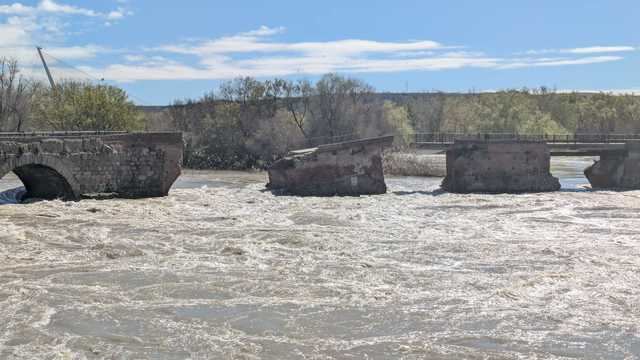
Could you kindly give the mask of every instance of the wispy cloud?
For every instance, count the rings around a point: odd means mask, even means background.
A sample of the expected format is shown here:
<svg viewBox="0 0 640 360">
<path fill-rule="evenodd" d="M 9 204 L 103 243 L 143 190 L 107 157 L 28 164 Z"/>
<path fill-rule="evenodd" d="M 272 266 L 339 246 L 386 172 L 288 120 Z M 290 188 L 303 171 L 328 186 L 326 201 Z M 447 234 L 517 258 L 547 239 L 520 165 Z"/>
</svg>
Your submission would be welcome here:
<svg viewBox="0 0 640 360">
<path fill-rule="evenodd" d="M 27 5 L 18 2 L 6 5 L 0 5 L 0 56 L 14 58 L 20 62 L 25 73 L 30 73 L 29 66 L 38 64 L 34 47 L 43 43 L 47 45 L 47 53 L 59 59 L 80 61 L 94 58 L 97 54 L 109 51 L 107 47 L 92 44 L 67 46 L 67 27 L 73 25 L 74 19 L 78 17 L 91 19 L 90 22 L 116 21 L 132 14 L 131 12 L 122 7 L 106 13 L 83 7 L 76 6 L 50 0 L 42 0 L 33 6 Z M 55 59 L 49 59 L 55 65 Z"/>
<path fill-rule="evenodd" d="M 95 58 L 98 54 L 102 53 L 106 53 L 111 51 L 110 49 L 101 46 L 89 44 L 84 46 L 51 47 L 46 49 L 47 53 L 53 56 L 62 60 L 83 60 Z"/>
<path fill-rule="evenodd" d="M 20 3 L 15 3 L 8 5 L 0 5 L 0 14 L 25 16 L 29 15 L 33 16 L 39 14 L 55 14 L 78 15 L 90 17 L 100 17 L 113 20 L 123 18 L 128 12 L 122 8 L 105 13 L 99 12 L 91 9 L 60 3 L 53 0 L 42 0 L 35 6 L 31 6 Z"/>
<path fill-rule="evenodd" d="M 26 6 L 20 3 L 14 3 L 10 5 L 0 5 L 0 14 L 11 15 L 26 15 L 35 12 L 36 8 L 30 6 Z"/>
<path fill-rule="evenodd" d="M 582 47 L 559 49 L 551 49 L 529 50 L 521 54 L 535 55 L 544 54 L 593 54 L 610 53 L 631 52 L 639 49 L 632 46 L 590 46 L 588 47 Z"/>
<path fill-rule="evenodd" d="M 42 0 L 35 9 L 36 11 L 40 11 L 52 13 L 71 14 L 76 15 L 80 15 L 92 17 L 104 15 L 93 10 L 74 6 L 57 3 L 52 0 Z"/>
<path fill-rule="evenodd" d="M 123 81 L 150 80 L 225 79 L 241 76 L 263 77 L 297 75 L 315 75 L 328 72 L 381 73 L 412 71 L 434 71 L 473 68 L 503 70 L 533 67 L 573 66 L 618 61 L 624 58 L 616 55 L 584 56 L 594 53 L 627 51 L 627 47 L 595 47 L 540 51 L 539 54 L 555 52 L 562 52 L 566 56 L 544 57 L 531 54 L 527 57 L 501 57 L 491 56 L 481 51 L 470 50 L 466 47 L 446 45 L 432 40 L 399 41 L 395 42 L 357 39 L 305 42 L 286 42 L 273 40 L 279 35 L 285 32 L 286 28 L 262 26 L 255 30 L 220 37 L 177 44 L 168 44 L 147 48 L 140 54 L 129 54 L 125 62 L 100 68 L 86 68 L 108 78 Z M 186 60 L 178 63 L 175 56 Z"/>
<path fill-rule="evenodd" d="M 291 52 L 331 56 L 342 55 L 352 55 L 366 53 L 385 53 L 432 50 L 441 48 L 442 44 L 432 41 L 392 42 L 383 42 L 353 39 L 322 42 L 305 42 L 289 43 L 268 41 L 269 36 L 284 32 L 284 27 L 274 28 L 263 26 L 257 30 L 205 41 L 192 45 L 164 45 L 150 49 L 154 51 L 193 55 L 204 57 L 214 54 L 265 53 Z"/>
<path fill-rule="evenodd" d="M 255 37 L 261 37 L 274 35 L 285 32 L 286 28 L 281 26 L 279 27 L 271 28 L 267 26 L 261 25 L 258 29 L 246 32 L 240 34 L 240 36 Z"/>
<path fill-rule="evenodd" d="M 603 63 L 623 60 L 624 58 L 620 56 L 590 56 L 592 57 L 570 58 L 549 58 L 537 59 L 533 58 L 529 59 L 515 59 L 497 67 L 500 69 L 514 69 L 530 67 L 553 67 L 557 66 L 580 65 Z"/>
<path fill-rule="evenodd" d="M 604 53 L 625 52 L 635 51 L 637 49 L 631 46 L 594 46 L 592 47 L 587 47 L 568 49 L 567 50 L 568 53 L 579 54 Z"/>
<path fill-rule="evenodd" d="M 266 77 L 300 75 L 317 75 L 329 72 L 364 73 L 387 73 L 411 71 L 438 71 L 470 68 L 480 69 L 503 70 L 543 67 L 575 66 L 619 61 L 624 59 L 622 53 L 637 50 L 630 46 L 597 46 L 560 49 L 530 50 L 523 54 L 508 56 L 496 56 L 465 46 L 444 44 L 433 40 L 381 41 L 362 39 L 342 39 L 326 41 L 312 41 L 290 42 L 280 40 L 286 28 L 262 26 L 254 30 L 209 39 L 185 40 L 179 42 L 142 47 L 111 57 L 111 63 L 103 66 L 96 66 L 90 61 L 100 53 L 110 52 L 109 48 L 94 45 L 49 47 L 48 52 L 55 57 L 84 63 L 81 69 L 92 74 L 96 77 L 125 82 L 143 80 L 227 79 L 242 76 Z M 121 7 L 105 14 L 93 10 L 55 3 L 50 0 L 44 0 L 34 7 L 28 7 L 19 3 L 0 6 L 0 12 L 15 14 L 4 23 L 0 23 L 0 51 L 9 50 L 20 56 L 25 50 L 20 50 L 18 44 L 33 43 L 33 36 L 41 30 L 44 22 L 34 22 L 34 15 L 20 15 L 35 11 L 50 12 L 110 20 L 117 20 L 132 14 Z"/>
</svg>

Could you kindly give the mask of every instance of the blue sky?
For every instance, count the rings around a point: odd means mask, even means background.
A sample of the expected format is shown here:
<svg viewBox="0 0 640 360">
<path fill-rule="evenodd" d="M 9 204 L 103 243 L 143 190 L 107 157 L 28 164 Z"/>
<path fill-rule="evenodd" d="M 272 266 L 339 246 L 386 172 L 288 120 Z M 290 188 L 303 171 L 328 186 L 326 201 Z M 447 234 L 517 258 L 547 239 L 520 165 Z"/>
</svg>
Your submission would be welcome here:
<svg viewBox="0 0 640 360">
<path fill-rule="evenodd" d="M 44 47 L 55 78 L 95 78 L 124 87 L 139 104 L 167 104 L 175 99 L 198 96 L 217 87 L 220 81 L 245 75 L 261 78 L 279 77 L 317 79 L 322 73 L 335 72 L 363 79 L 380 91 L 463 91 L 546 86 L 562 90 L 640 92 L 640 2 L 630 0 L 500 1 L 496 0 L 402 1 L 346 1 L 295 1 L 113 0 L 91 1 L 54 0 L 0 2 L 0 56 L 18 58 L 27 76 L 44 77 L 34 50 L 35 44 Z M 74 71 L 70 64 L 85 72 Z"/>
</svg>

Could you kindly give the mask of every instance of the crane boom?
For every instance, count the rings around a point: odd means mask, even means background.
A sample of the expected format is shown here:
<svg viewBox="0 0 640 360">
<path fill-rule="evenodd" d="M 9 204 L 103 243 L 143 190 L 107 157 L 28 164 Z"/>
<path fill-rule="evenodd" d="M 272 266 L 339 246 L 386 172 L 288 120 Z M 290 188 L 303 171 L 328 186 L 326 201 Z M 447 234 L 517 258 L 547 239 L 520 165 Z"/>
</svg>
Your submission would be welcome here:
<svg viewBox="0 0 640 360">
<path fill-rule="evenodd" d="M 40 47 L 36 47 L 37 50 L 40 58 L 41 60 L 47 76 L 52 89 L 55 89 L 55 84 L 52 76 L 46 62 L 42 53 L 42 48 Z"/>
</svg>

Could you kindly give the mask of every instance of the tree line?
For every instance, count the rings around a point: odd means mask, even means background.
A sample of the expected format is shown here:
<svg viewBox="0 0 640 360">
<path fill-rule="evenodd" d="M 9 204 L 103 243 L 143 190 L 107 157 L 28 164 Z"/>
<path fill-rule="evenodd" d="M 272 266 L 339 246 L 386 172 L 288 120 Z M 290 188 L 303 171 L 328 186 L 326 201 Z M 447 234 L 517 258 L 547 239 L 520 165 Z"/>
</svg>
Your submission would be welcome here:
<svg viewBox="0 0 640 360">
<path fill-rule="evenodd" d="M 396 134 L 396 146 L 409 144 L 415 132 L 479 133 L 502 132 L 525 134 L 624 133 L 640 133 L 640 96 L 600 93 L 560 93 L 548 88 L 508 90 L 489 93 L 454 94 L 439 92 L 400 94 L 377 93 L 373 87 L 361 80 L 334 74 L 323 75 L 318 81 L 277 79 L 261 80 L 245 77 L 223 82 L 218 88 L 195 99 L 178 100 L 158 113 L 141 112 L 122 89 L 112 86 L 69 81 L 62 81 L 53 88 L 21 75 L 17 62 L 0 58 L 0 131 L 62 130 L 178 130 L 184 132 L 186 145 L 185 162 L 186 167 L 230 169 L 263 168 L 292 149 L 314 146 L 323 143 L 389 134 Z"/>
<path fill-rule="evenodd" d="M 0 57 L 0 131 L 13 132 L 47 130 L 73 131 L 92 130 L 139 130 L 144 128 L 144 116 L 130 99 L 125 91 L 117 87 L 106 85 L 97 85 L 85 82 L 71 81 L 62 81 L 53 88 L 37 80 L 22 75 L 16 60 L 9 59 Z"/>
<path fill-rule="evenodd" d="M 437 92 L 408 97 L 401 101 L 408 109 L 411 125 L 415 128 L 427 132 L 472 133 L 503 132 L 523 134 L 535 134 L 636 133 L 640 132 L 640 97 L 632 95 L 616 95 L 608 93 L 561 93 L 542 87 L 538 89 L 507 90 L 489 93 L 447 94 Z"/>
<path fill-rule="evenodd" d="M 195 168 L 239 168 L 264 167 L 292 149 L 312 146 L 323 143 L 389 134 L 395 134 L 399 145 L 408 143 L 413 130 L 410 124 L 406 107 L 379 98 L 371 86 L 359 80 L 328 73 L 314 84 L 306 80 L 293 81 L 278 79 L 261 81 L 247 77 L 223 82 L 216 92 L 207 94 L 201 98 L 177 101 L 169 107 L 168 113 L 174 128 L 184 132 L 186 141 L 186 165 Z"/>
</svg>

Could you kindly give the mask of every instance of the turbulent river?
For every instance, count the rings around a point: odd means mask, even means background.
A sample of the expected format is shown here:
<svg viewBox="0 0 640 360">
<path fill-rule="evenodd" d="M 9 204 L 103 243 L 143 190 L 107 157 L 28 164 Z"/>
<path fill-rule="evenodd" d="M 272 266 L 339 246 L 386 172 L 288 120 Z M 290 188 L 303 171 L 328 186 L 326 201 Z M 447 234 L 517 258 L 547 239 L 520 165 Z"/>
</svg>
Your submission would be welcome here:
<svg viewBox="0 0 640 360">
<path fill-rule="evenodd" d="M 553 173 L 562 179 L 563 192 L 519 195 L 459 195 L 440 192 L 438 178 L 387 177 L 388 194 L 376 196 L 322 198 L 279 196 L 264 191 L 265 173 L 215 172 L 185 172 L 167 198 L 137 200 L 88 200 L 77 202 L 46 201 L 29 204 L 0 206 L 0 359 L 426 359 L 502 359 L 545 358 L 630 359 L 640 356 L 640 192 L 585 191 L 580 173 L 590 160 L 554 160 Z M 2 179 L 3 188 L 20 185 L 16 178 Z"/>
</svg>

